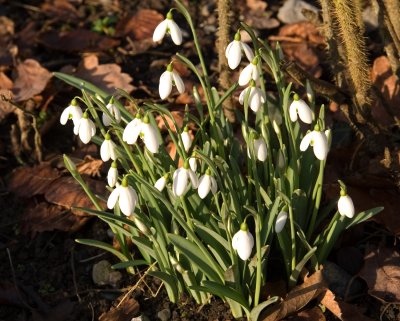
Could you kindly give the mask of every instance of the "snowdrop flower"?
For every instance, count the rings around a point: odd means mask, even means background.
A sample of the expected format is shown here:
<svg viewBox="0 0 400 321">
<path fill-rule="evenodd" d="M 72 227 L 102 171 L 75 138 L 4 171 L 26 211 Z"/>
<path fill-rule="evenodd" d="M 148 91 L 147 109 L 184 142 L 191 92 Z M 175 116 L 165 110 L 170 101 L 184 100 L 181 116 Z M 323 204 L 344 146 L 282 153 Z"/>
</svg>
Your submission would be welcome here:
<svg viewBox="0 0 400 321">
<path fill-rule="evenodd" d="M 160 145 L 160 143 L 157 129 L 152 125 L 151 125 L 149 120 L 147 116 L 145 116 L 143 120 L 143 123 L 141 127 L 141 136 L 144 143 L 147 149 L 152 153 L 157 153 Z"/>
<path fill-rule="evenodd" d="M 211 174 L 211 173 L 210 169 L 207 169 L 205 175 L 201 176 L 199 180 L 198 191 L 198 193 L 201 199 L 203 199 L 209 194 L 210 190 L 214 195 L 217 191 L 217 183 L 215 179 Z"/>
<path fill-rule="evenodd" d="M 107 110 L 108 110 L 113 117 L 114 117 L 116 122 L 119 123 L 121 120 L 121 115 L 120 111 L 114 103 L 113 100 L 113 98 L 112 97 L 110 101 L 106 106 Z M 113 119 L 108 115 L 109 114 L 103 113 L 102 117 L 102 121 L 104 125 L 104 126 L 108 126 L 112 123 Z"/>
<path fill-rule="evenodd" d="M 189 158 L 189 165 L 193 172 L 196 172 L 197 168 L 197 158 L 193 156 Z"/>
<path fill-rule="evenodd" d="M 79 121 L 82 117 L 83 113 L 81 109 L 78 105 L 75 99 L 73 99 L 68 107 L 65 108 L 62 113 L 60 117 L 60 124 L 65 125 L 69 119 L 73 119 L 72 120 L 75 126 L 79 123 Z"/>
<path fill-rule="evenodd" d="M 154 185 L 155 188 L 161 192 L 163 191 L 166 185 L 168 177 L 169 177 L 169 175 L 168 173 L 158 179 Z"/>
<path fill-rule="evenodd" d="M 232 247 L 237 251 L 240 258 L 245 261 L 246 260 L 250 257 L 254 243 L 254 239 L 252 235 L 248 230 L 248 226 L 247 226 L 246 222 L 243 222 L 240 227 L 240 230 L 233 236 L 232 241 Z"/>
<path fill-rule="evenodd" d="M 191 135 L 190 137 L 189 131 L 187 126 L 185 126 L 185 127 L 182 133 L 181 132 L 181 137 L 184 148 L 186 152 L 188 152 L 191 146 L 193 141 L 192 140 Z"/>
<path fill-rule="evenodd" d="M 107 206 L 109 209 L 113 209 L 118 201 L 119 207 L 121 211 L 124 215 L 129 216 L 133 214 L 136 204 L 138 200 L 138 196 L 136 192 L 132 187 L 128 185 L 127 179 L 125 176 L 120 186 L 116 187 L 112 192 L 109 197 L 107 202 Z"/>
<path fill-rule="evenodd" d="M 353 202 L 351 198 L 347 193 L 345 189 L 341 188 L 340 195 L 340 197 L 338 201 L 338 210 L 339 214 L 343 216 L 347 216 L 349 218 L 353 218 L 354 214 L 355 214 L 355 210 Z"/>
<path fill-rule="evenodd" d="M 141 117 L 139 113 L 137 113 L 136 117 L 128 124 L 124 130 L 123 135 L 123 141 L 124 141 L 128 144 L 135 144 L 142 130 L 142 127 L 143 123 L 141 119 Z"/>
<path fill-rule="evenodd" d="M 173 175 L 173 194 L 178 197 L 183 195 L 187 192 L 189 184 L 190 181 L 193 187 L 195 190 L 198 186 L 198 179 L 196 175 L 190 167 L 189 163 L 186 159 L 182 168 L 176 169 Z"/>
<path fill-rule="evenodd" d="M 281 211 L 278 215 L 275 224 L 275 231 L 276 233 L 280 233 L 283 229 L 286 223 L 288 215 L 288 213 L 284 211 Z"/>
<path fill-rule="evenodd" d="M 242 56 L 242 51 L 244 52 L 246 56 L 249 61 L 252 61 L 254 57 L 253 53 L 250 47 L 245 43 L 241 41 L 241 36 L 239 30 L 235 35 L 234 40 L 230 43 L 228 45 L 225 52 L 225 55 L 228 61 L 228 64 L 231 69 L 235 69 L 240 63 Z"/>
<path fill-rule="evenodd" d="M 263 103 L 265 103 L 266 99 L 265 95 L 262 91 L 262 90 L 256 87 L 255 82 L 254 80 L 251 80 L 249 86 L 242 91 L 239 97 L 239 102 L 242 106 L 247 96 L 248 98 L 248 104 L 253 111 L 256 112 L 259 110 Z"/>
<path fill-rule="evenodd" d="M 84 144 L 87 144 L 95 134 L 96 133 L 96 129 L 95 125 L 92 120 L 89 119 L 88 116 L 87 112 L 84 112 L 82 117 L 74 128 L 74 131 L 75 135 L 79 135 L 79 136 L 81 140 Z"/>
<path fill-rule="evenodd" d="M 292 122 L 298 121 L 297 120 L 297 114 L 301 120 L 305 123 L 310 124 L 312 123 L 312 112 L 310 108 L 304 100 L 300 99 L 298 95 L 296 93 L 293 97 L 293 100 L 289 108 L 289 115 Z"/>
<path fill-rule="evenodd" d="M 156 28 L 154 31 L 153 36 L 153 41 L 156 42 L 161 41 L 164 37 L 166 33 L 169 33 L 171 37 L 173 42 L 177 45 L 180 45 L 182 42 L 182 32 L 178 25 L 176 24 L 174 20 L 173 21 L 172 11 L 169 11 L 166 16 L 166 19 L 161 22 Z"/>
<path fill-rule="evenodd" d="M 144 223 L 135 216 L 134 215 L 133 220 L 134 222 L 137 227 L 140 231 L 141 232 L 145 235 L 149 235 L 151 233 L 150 231 Z"/>
<path fill-rule="evenodd" d="M 112 160 L 116 160 L 117 158 L 116 153 L 115 151 L 116 147 L 115 143 L 111 140 L 111 137 L 109 133 L 106 133 L 105 138 L 100 148 L 100 153 L 101 159 L 105 162 L 109 160 L 111 158 Z"/>
<path fill-rule="evenodd" d="M 164 100 L 165 99 L 170 95 L 172 90 L 172 86 L 175 85 L 178 91 L 178 92 L 182 94 L 185 90 L 185 86 L 183 81 L 179 74 L 173 69 L 173 66 L 171 62 L 167 67 L 166 71 L 161 75 L 159 85 L 159 92 L 160 98 Z"/>
<path fill-rule="evenodd" d="M 328 145 L 328 140 L 326 135 L 325 132 L 320 131 L 319 125 L 315 125 L 314 130 L 310 132 L 307 133 L 302 140 L 300 144 L 300 149 L 301 151 L 305 151 L 309 146 L 309 145 L 313 146 L 313 150 L 316 157 L 320 160 L 325 160 L 327 156 L 329 148 Z"/>
<path fill-rule="evenodd" d="M 117 165 L 116 161 L 113 161 L 107 174 L 107 180 L 108 184 L 110 187 L 114 187 L 117 183 L 118 179 L 118 172 Z"/>
<path fill-rule="evenodd" d="M 259 78 L 259 73 L 257 65 L 259 60 L 258 56 L 256 56 L 242 71 L 240 74 L 238 82 L 240 86 L 244 86 L 248 84 L 251 80 L 257 81 Z"/>
<path fill-rule="evenodd" d="M 267 147 L 265 142 L 263 138 L 257 135 L 257 136 L 252 139 L 251 142 L 253 144 L 254 152 L 255 155 L 258 160 L 263 162 L 266 160 L 267 156 Z M 247 150 L 248 154 L 248 157 L 251 158 L 251 154 L 249 146 L 248 146 Z"/>
</svg>

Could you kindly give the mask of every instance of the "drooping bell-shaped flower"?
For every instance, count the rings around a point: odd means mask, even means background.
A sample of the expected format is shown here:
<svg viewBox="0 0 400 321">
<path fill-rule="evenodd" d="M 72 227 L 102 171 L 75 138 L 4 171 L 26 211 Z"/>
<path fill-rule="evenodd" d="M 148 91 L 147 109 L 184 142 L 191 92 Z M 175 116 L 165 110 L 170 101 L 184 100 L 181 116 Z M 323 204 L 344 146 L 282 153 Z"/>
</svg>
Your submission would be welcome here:
<svg viewBox="0 0 400 321">
<path fill-rule="evenodd" d="M 249 231 L 246 222 L 243 222 L 240 227 L 240 230 L 236 233 L 235 234 L 232 239 L 232 246 L 237 252 L 240 258 L 245 261 L 246 260 L 250 257 L 254 243 L 254 239 L 252 235 Z"/>
<path fill-rule="evenodd" d="M 152 153 L 157 153 L 160 145 L 159 137 L 157 128 L 150 124 L 149 118 L 146 115 L 143 119 L 143 123 L 141 127 L 141 136 L 144 143 L 147 149 Z"/>
<path fill-rule="evenodd" d="M 182 94 L 185 90 L 185 86 L 183 81 L 179 74 L 173 69 L 173 66 L 171 62 L 167 67 L 166 71 L 161 75 L 159 85 L 159 94 L 161 99 L 165 99 L 168 98 L 172 91 L 173 84 L 174 85 L 175 85 L 178 91 L 178 92 Z"/>
<path fill-rule="evenodd" d="M 182 133 L 181 132 L 181 137 L 183 145 L 185 151 L 188 152 L 191 146 L 192 146 L 192 142 L 193 142 L 191 137 L 189 133 L 188 127 L 186 125 L 185 127 Z"/>
<path fill-rule="evenodd" d="M 275 222 L 275 231 L 276 233 L 280 233 L 283 229 L 285 225 L 287 220 L 288 214 L 286 211 L 281 211 L 278 215 Z"/>
<path fill-rule="evenodd" d="M 141 117 L 139 113 L 137 113 L 135 119 L 134 119 L 129 123 L 128 124 L 124 130 L 123 135 L 123 141 L 124 141 L 128 144 L 135 144 L 142 130 L 142 127 L 143 123 Z"/>
<path fill-rule="evenodd" d="M 167 13 L 165 21 L 164 19 L 159 25 L 158 25 L 154 31 L 153 36 L 153 41 L 156 42 L 161 41 L 164 37 L 166 33 L 170 34 L 171 37 L 173 42 L 177 45 L 181 45 L 182 41 L 182 32 L 178 25 L 177 25 L 173 19 L 172 11 L 171 10 Z"/>
<path fill-rule="evenodd" d="M 234 40 L 230 43 L 228 45 L 225 52 L 225 55 L 228 61 L 228 64 L 231 69 L 234 69 L 240 64 L 242 56 L 242 52 L 245 52 L 244 53 L 249 61 L 249 62 L 253 60 L 254 56 L 254 55 L 250 47 L 245 43 L 241 41 L 241 36 L 239 30 L 235 35 Z"/>
<path fill-rule="evenodd" d="M 184 195 L 187 191 L 189 187 L 190 182 L 192 186 L 195 190 L 198 186 L 198 179 L 196 175 L 190 167 L 189 162 L 190 161 L 186 160 L 183 165 L 183 166 L 174 171 L 173 178 L 173 194 L 178 197 Z"/>
<path fill-rule="evenodd" d="M 111 159 L 114 160 L 118 159 L 117 158 L 116 153 L 116 147 L 115 143 L 111 140 L 111 137 L 109 133 L 106 133 L 105 138 L 100 148 L 100 153 L 101 159 L 105 162 Z"/>
<path fill-rule="evenodd" d="M 252 79 L 256 82 L 259 78 L 260 77 L 258 69 L 258 63 L 259 59 L 257 55 L 256 57 L 254 57 L 252 61 L 241 71 L 238 82 L 240 86 L 244 86 L 248 84 Z"/>
<path fill-rule="evenodd" d="M 107 180 L 108 184 L 110 187 L 114 187 L 117 184 L 118 180 L 118 175 L 117 162 L 115 161 L 113 161 L 111 165 L 107 174 Z"/>
<path fill-rule="evenodd" d="M 203 199 L 208 195 L 210 191 L 214 194 L 217 192 L 217 183 L 215 179 L 211 174 L 211 173 L 210 169 L 207 169 L 205 174 L 204 175 L 200 177 L 199 182 L 198 189 L 198 193 L 201 199 Z"/>
<path fill-rule="evenodd" d="M 154 187 L 161 192 L 163 191 L 167 183 L 167 182 L 169 175 L 168 173 L 161 177 L 155 182 Z"/>
<path fill-rule="evenodd" d="M 68 107 L 65 108 L 62 113 L 60 117 L 60 124 L 65 125 L 69 119 L 71 119 L 76 127 L 82 117 L 83 113 L 81 109 L 78 105 L 76 99 L 73 99 Z"/>
<path fill-rule="evenodd" d="M 247 97 L 248 101 L 248 104 L 253 111 L 256 112 L 260 109 L 263 103 L 265 103 L 266 99 L 265 95 L 262 90 L 255 85 L 255 81 L 251 80 L 249 86 L 242 91 L 239 97 L 239 102 L 242 106 L 243 105 Z"/>
<path fill-rule="evenodd" d="M 118 201 L 120 210 L 124 215 L 129 216 L 133 214 L 136 204 L 138 200 L 138 196 L 136 192 L 132 187 L 128 185 L 127 177 L 124 177 L 121 184 L 113 190 L 109 197 L 107 202 L 107 206 L 109 209 L 113 209 Z"/>
<path fill-rule="evenodd" d="M 311 109 L 304 100 L 300 99 L 298 95 L 294 94 L 292 103 L 289 107 L 289 115 L 292 122 L 296 122 L 299 115 L 300 120 L 304 122 L 304 123 L 311 124 L 312 122 L 312 111 Z"/>
<path fill-rule="evenodd" d="M 309 146 L 310 144 L 313 148 L 313 151 L 316 157 L 320 160 L 325 160 L 327 156 L 329 149 L 328 143 L 328 139 L 325 133 L 326 132 L 320 131 L 319 125 L 315 125 L 314 130 L 310 132 L 307 133 L 303 138 L 300 144 L 300 149 L 301 151 L 305 151 Z"/>
<path fill-rule="evenodd" d="M 114 103 L 114 101 L 112 97 L 110 101 L 106 106 L 106 107 L 109 112 L 113 118 L 111 118 L 108 114 L 104 113 L 103 113 L 102 117 L 102 121 L 105 127 L 106 126 L 110 126 L 114 118 L 116 123 L 120 123 L 121 119 L 121 115 L 120 111 Z"/>
<path fill-rule="evenodd" d="M 87 144 L 95 134 L 96 133 L 96 129 L 95 125 L 92 120 L 89 119 L 87 112 L 84 112 L 81 119 L 79 121 L 74 127 L 74 131 L 75 135 L 79 135 L 79 137 L 84 144 Z"/>
<path fill-rule="evenodd" d="M 254 144 L 253 145 L 255 157 L 260 161 L 263 162 L 266 160 L 267 156 L 267 147 L 265 142 L 263 138 L 257 135 L 253 138 L 250 138 L 250 143 Z M 249 145 L 247 148 L 248 156 L 250 159 L 251 157 L 251 153 Z"/>
<path fill-rule="evenodd" d="M 346 189 L 342 187 L 341 186 L 340 197 L 337 204 L 338 208 L 338 211 L 340 215 L 345 216 L 349 218 L 353 218 L 355 213 L 355 210 L 354 205 L 352 199 L 347 193 Z"/>
<path fill-rule="evenodd" d="M 197 163 L 198 165 L 197 158 L 193 156 L 189 158 L 189 163 L 190 167 L 194 173 L 195 171 L 196 173 L 197 167 Z"/>
</svg>

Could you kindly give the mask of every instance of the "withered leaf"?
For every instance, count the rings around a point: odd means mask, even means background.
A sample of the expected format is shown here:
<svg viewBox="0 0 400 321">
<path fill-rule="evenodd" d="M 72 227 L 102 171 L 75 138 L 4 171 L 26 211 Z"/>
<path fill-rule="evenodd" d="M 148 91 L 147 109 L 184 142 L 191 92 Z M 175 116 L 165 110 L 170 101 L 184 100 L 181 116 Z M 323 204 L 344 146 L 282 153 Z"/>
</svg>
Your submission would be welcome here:
<svg viewBox="0 0 400 321">
<path fill-rule="evenodd" d="M 97 86 L 107 92 L 111 94 L 117 88 L 121 88 L 130 93 L 134 88 L 131 84 L 132 78 L 127 74 L 122 72 L 120 66 L 116 64 L 99 64 L 98 56 L 94 55 L 88 55 L 83 58 L 83 60 L 75 71 L 70 68 L 64 68 L 62 71 L 66 73 L 73 73 L 77 77 L 81 78 Z"/>
<path fill-rule="evenodd" d="M 267 7 L 267 3 L 261 0 L 246 0 L 246 3 L 248 7 L 250 10 L 259 11 L 264 11 Z"/>
<path fill-rule="evenodd" d="M 42 11 L 53 18 L 57 19 L 58 20 L 66 21 L 78 18 L 79 16 L 79 12 L 71 2 L 72 1 L 64 0 L 48 0 L 41 5 Z"/>
<path fill-rule="evenodd" d="M 297 286 L 290 291 L 281 303 L 268 308 L 264 310 L 260 317 L 260 320 L 265 321 L 276 321 L 280 320 L 293 313 L 300 310 L 305 306 L 312 300 L 318 296 L 324 289 L 324 284 L 322 274 L 322 269 L 314 273 L 309 277 L 305 277 L 303 284 Z"/>
<path fill-rule="evenodd" d="M 16 66 L 17 77 L 14 82 L 14 86 L 12 90 L 14 94 L 14 99 L 18 102 L 27 100 L 40 93 L 44 90 L 48 82 L 52 76 L 50 72 L 39 64 L 40 63 L 33 59 L 28 59 Z"/>
<path fill-rule="evenodd" d="M 100 159 L 96 159 L 92 157 L 88 154 L 83 161 L 77 164 L 76 164 L 78 172 L 82 175 L 85 174 L 91 176 L 101 177 L 100 176 L 100 169 L 104 162 Z"/>
<path fill-rule="evenodd" d="M 88 30 L 84 29 L 78 29 L 66 32 L 52 31 L 47 32 L 40 35 L 39 40 L 43 45 L 52 49 L 63 51 L 74 51 L 81 52 L 88 51 L 95 52 L 107 50 L 111 49 L 119 45 L 120 41 L 116 39 Z"/>
<path fill-rule="evenodd" d="M 45 198 L 48 202 L 63 206 L 69 209 L 72 207 L 81 207 L 93 209 L 97 209 L 95 207 L 80 185 L 73 177 L 68 176 L 66 177 L 62 177 L 52 182 L 53 183 L 49 186 L 44 195 Z M 106 193 L 105 183 L 95 180 L 83 175 L 85 181 L 94 194 L 105 195 Z M 72 211 L 75 215 L 82 216 L 87 216 L 88 214 L 80 210 L 74 209 Z"/>
<path fill-rule="evenodd" d="M 322 311 L 319 307 L 312 307 L 312 308 L 304 310 L 299 312 L 294 316 L 286 320 L 299 321 L 325 321 L 326 319 Z"/>
<path fill-rule="evenodd" d="M 129 36 L 133 40 L 142 40 L 148 38 L 152 38 L 153 33 L 157 25 L 164 19 L 163 15 L 158 12 L 154 10 L 146 9 L 141 9 L 134 15 L 129 16 L 119 21 L 116 27 L 116 34 L 119 36 Z"/>
<path fill-rule="evenodd" d="M 103 313 L 99 318 L 99 321 L 122 321 L 131 320 L 139 311 L 139 304 L 135 299 L 131 298 L 130 299 L 124 300 L 121 304 L 107 312 Z"/>
<path fill-rule="evenodd" d="M 171 111 L 171 113 L 174 119 L 177 124 L 178 128 L 182 128 L 183 124 L 183 112 L 179 111 Z M 163 118 L 159 115 L 157 115 L 155 119 L 160 130 L 162 131 L 166 131 L 167 129 Z M 173 132 L 177 132 L 174 124 L 171 118 L 167 115 L 164 116 L 164 117 L 167 123 L 167 124 Z"/>
<path fill-rule="evenodd" d="M 400 303 L 400 254 L 393 249 L 379 247 L 376 249 L 367 249 L 367 253 L 365 257 L 365 262 L 363 267 L 359 274 L 359 276 L 367 282 L 369 289 L 369 294 L 385 302 Z"/>
<path fill-rule="evenodd" d="M 25 234 L 30 234 L 32 237 L 41 232 L 57 230 L 67 232 L 75 232 L 87 222 L 90 217 L 81 217 L 74 215 L 68 210 L 63 207 L 52 204 L 49 204 L 45 202 L 42 202 L 35 205 L 29 206 L 22 216 L 21 225 L 21 232 Z"/>
<path fill-rule="evenodd" d="M 43 163 L 34 167 L 21 167 L 14 170 L 9 179 L 8 184 L 8 189 L 20 197 L 28 198 L 40 194 L 44 194 L 48 189 L 50 184 L 60 176 L 59 172 L 55 169 L 51 167 L 50 163 Z"/>
<path fill-rule="evenodd" d="M 16 107 L 7 101 L 12 99 L 12 93 L 10 90 L 4 89 L 0 89 L 0 121 L 4 119 L 6 116 L 14 111 Z"/>
</svg>

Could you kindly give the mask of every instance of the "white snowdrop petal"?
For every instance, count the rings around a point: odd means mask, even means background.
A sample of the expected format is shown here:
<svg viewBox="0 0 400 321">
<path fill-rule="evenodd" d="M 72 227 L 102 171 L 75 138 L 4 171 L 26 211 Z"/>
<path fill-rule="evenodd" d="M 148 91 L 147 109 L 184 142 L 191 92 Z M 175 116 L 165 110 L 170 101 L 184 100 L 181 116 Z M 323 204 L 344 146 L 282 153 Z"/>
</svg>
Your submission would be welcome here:
<svg viewBox="0 0 400 321">
<path fill-rule="evenodd" d="M 253 66 L 251 62 L 250 64 L 245 67 L 240 74 L 238 82 L 240 86 L 244 86 L 247 85 L 252 78 L 253 69 L 252 66 Z"/>
<path fill-rule="evenodd" d="M 260 76 L 259 77 L 259 72 L 257 66 L 258 65 L 251 64 L 252 68 L 252 72 L 251 76 L 254 81 L 258 81 Z"/>
<path fill-rule="evenodd" d="M 182 41 L 182 32 L 178 25 L 171 19 L 167 19 L 167 22 L 171 37 L 173 41 L 176 45 L 181 45 Z"/>
<path fill-rule="evenodd" d="M 211 176 L 210 178 L 211 180 L 211 191 L 214 195 L 217 192 L 218 188 L 218 186 L 215 178 Z"/>
<path fill-rule="evenodd" d="M 185 151 L 188 152 L 192 144 L 192 140 L 190 136 L 189 132 L 183 131 L 181 135 L 181 137 L 184 147 Z"/>
<path fill-rule="evenodd" d="M 354 205 L 352 200 L 350 196 L 349 195 L 345 195 L 340 197 L 338 203 L 338 210 L 341 215 L 344 215 L 348 217 L 349 218 L 353 218 L 355 213 Z"/>
<path fill-rule="evenodd" d="M 135 144 L 139 135 L 142 130 L 142 123 L 141 119 L 136 118 L 130 122 L 126 127 L 123 133 L 123 140 L 129 144 Z"/>
<path fill-rule="evenodd" d="M 261 105 L 261 97 L 259 93 L 257 92 L 256 88 L 252 88 L 249 99 L 249 104 L 251 109 L 255 112 L 256 112 L 260 109 Z"/>
<path fill-rule="evenodd" d="M 242 106 L 244 104 L 244 100 L 249 89 L 250 88 L 244 88 L 246 89 L 242 90 L 239 96 L 239 102 Z"/>
<path fill-rule="evenodd" d="M 75 135 L 78 135 L 79 131 L 80 123 L 76 124 L 75 123 L 73 131 Z"/>
<path fill-rule="evenodd" d="M 166 185 L 166 179 L 163 175 L 162 177 L 158 179 L 154 185 L 155 188 L 161 192 L 162 192 Z"/>
<path fill-rule="evenodd" d="M 110 187 L 114 187 L 116 185 L 118 177 L 118 172 L 117 168 L 111 167 L 110 168 L 107 175 L 107 180 L 108 184 Z"/>
<path fill-rule="evenodd" d="M 103 162 L 105 162 L 109 160 L 111 156 L 110 151 L 110 149 L 109 140 L 104 140 L 102 144 L 101 143 L 100 151 L 100 155 Z"/>
<path fill-rule="evenodd" d="M 115 118 L 116 122 L 119 123 L 120 123 L 122 116 L 121 118 L 121 113 L 117 106 L 113 104 L 111 106 L 112 113 Z"/>
<path fill-rule="evenodd" d="M 130 186 L 126 186 L 128 187 L 120 187 L 121 189 L 119 200 L 119 204 L 121 211 L 124 215 L 129 216 L 133 214 L 136 204 L 137 200 L 137 196 L 136 191 Z"/>
<path fill-rule="evenodd" d="M 185 86 L 183 81 L 179 74 L 174 70 L 173 69 L 172 74 L 175 85 L 177 88 L 178 92 L 182 94 L 185 90 Z"/>
<path fill-rule="evenodd" d="M 158 25 L 154 31 L 153 36 L 153 41 L 156 42 L 161 41 L 164 37 L 167 30 L 168 25 L 167 24 L 167 20 L 164 20 Z"/>
<path fill-rule="evenodd" d="M 315 132 L 308 132 L 303 138 L 300 144 L 300 150 L 303 151 L 307 150 L 313 137 L 313 133 Z"/>
<path fill-rule="evenodd" d="M 105 127 L 106 125 L 106 127 L 111 125 L 112 121 L 111 117 L 110 117 L 105 113 L 103 113 L 102 116 L 102 121 L 104 125 Z"/>
<path fill-rule="evenodd" d="M 289 109 L 289 115 L 292 122 L 298 121 L 297 120 L 297 111 L 295 101 L 293 101 L 290 106 Z"/>
<path fill-rule="evenodd" d="M 92 120 L 88 119 L 89 125 L 91 132 L 91 136 L 93 137 L 96 133 L 96 127 Z"/>
<path fill-rule="evenodd" d="M 68 107 L 64 109 L 60 117 L 60 123 L 63 125 L 65 125 L 67 122 L 69 118 L 70 112 L 70 108 L 68 105 Z"/>
<path fill-rule="evenodd" d="M 275 224 L 275 231 L 276 233 L 280 233 L 283 229 L 286 223 L 288 215 L 288 213 L 284 211 L 281 211 L 278 215 Z"/>
<path fill-rule="evenodd" d="M 161 75 L 159 85 L 159 94 L 161 99 L 166 99 L 170 94 L 172 90 L 172 72 L 168 71 L 166 71 Z"/>
<path fill-rule="evenodd" d="M 252 49 L 251 50 L 250 46 L 243 42 L 241 42 L 241 45 L 246 57 L 247 57 L 248 61 L 250 62 L 254 59 L 254 55 Z"/>
<path fill-rule="evenodd" d="M 240 234 L 238 232 L 236 233 L 235 234 L 232 239 L 232 248 L 236 250 L 237 250 L 238 245 L 239 241 Z"/>
<path fill-rule="evenodd" d="M 89 120 L 85 118 L 82 118 L 80 121 L 78 134 L 81 140 L 84 144 L 88 144 L 86 143 L 90 142 L 92 135 L 92 130 L 90 126 Z"/>
<path fill-rule="evenodd" d="M 174 195 L 179 196 L 183 195 L 186 189 L 188 182 L 188 172 L 186 169 L 180 168 L 175 171 L 175 176 L 173 182 L 173 191 Z"/>
<path fill-rule="evenodd" d="M 241 46 L 240 41 L 238 41 L 234 40 L 231 44 L 227 59 L 228 59 L 228 64 L 231 69 L 235 69 L 240 63 L 242 55 L 241 50 Z"/>
<path fill-rule="evenodd" d="M 199 178 L 198 192 L 198 196 L 199 195 L 201 199 L 203 199 L 207 196 L 211 189 L 211 182 L 210 175 L 209 175 L 206 174 Z"/>
<path fill-rule="evenodd" d="M 228 60 L 230 50 L 234 42 L 235 41 L 233 41 L 229 43 L 225 51 L 225 56 Z"/>
<path fill-rule="evenodd" d="M 263 139 L 261 138 L 254 140 L 254 148 L 255 154 L 258 160 L 263 162 L 266 160 L 267 156 L 267 148 L 265 143 Z"/>
<path fill-rule="evenodd" d="M 248 232 L 240 230 L 235 234 L 239 234 L 239 235 L 236 241 L 237 242 L 236 247 L 239 256 L 242 260 L 246 260 L 250 257 L 254 244 L 254 239 L 250 232 Z"/>
<path fill-rule="evenodd" d="M 107 206 L 109 209 L 113 209 L 114 208 L 117 201 L 119 197 L 120 193 L 120 187 L 118 187 L 114 189 L 108 198 L 107 202 Z"/>
<path fill-rule="evenodd" d="M 72 116 L 72 120 L 74 124 L 74 125 L 78 124 L 83 115 L 83 113 L 80 107 L 78 106 L 76 106 L 70 105 L 70 111 L 69 111 Z"/>
<path fill-rule="evenodd" d="M 320 160 L 325 160 L 327 156 L 328 152 L 328 142 L 326 137 L 324 133 L 320 132 L 315 132 L 314 130 L 313 139 L 313 150 L 316 157 Z"/>
<path fill-rule="evenodd" d="M 197 168 L 197 159 L 194 157 L 190 157 L 189 160 L 189 165 L 192 171 L 196 172 Z"/>
<path fill-rule="evenodd" d="M 197 189 L 199 184 L 198 179 L 195 173 L 190 169 L 186 170 L 188 171 L 189 177 L 191 181 L 192 185 L 192 188 Z"/>
<path fill-rule="evenodd" d="M 312 112 L 310 108 L 304 100 L 300 100 L 298 101 L 297 102 L 297 109 L 299 116 L 299 117 L 304 123 L 311 124 L 312 122 Z"/>
<path fill-rule="evenodd" d="M 158 134 L 155 128 L 150 124 L 143 124 L 142 127 L 142 132 L 144 136 L 143 140 L 147 149 L 152 153 L 157 153 L 159 148 L 159 145 Z"/>
</svg>

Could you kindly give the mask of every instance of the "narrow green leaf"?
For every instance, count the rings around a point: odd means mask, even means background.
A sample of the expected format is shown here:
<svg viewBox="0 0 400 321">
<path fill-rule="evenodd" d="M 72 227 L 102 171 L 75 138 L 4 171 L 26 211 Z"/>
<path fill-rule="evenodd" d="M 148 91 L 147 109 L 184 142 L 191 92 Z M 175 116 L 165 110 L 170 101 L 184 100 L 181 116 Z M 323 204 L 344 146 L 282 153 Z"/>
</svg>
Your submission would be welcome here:
<svg viewBox="0 0 400 321">
<path fill-rule="evenodd" d="M 112 265 L 111 269 L 125 269 L 129 267 L 133 267 L 141 265 L 149 265 L 149 262 L 147 262 L 144 260 L 135 260 L 133 261 L 128 261 L 122 262 Z"/>
<path fill-rule="evenodd" d="M 358 214 L 355 218 L 352 219 L 346 227 L 346 229 L 347 229 L 358 224 L 363 222 L 367 220 L 380 212 L 385 208 L 383 207 L 376 207 L 362 212 Z"/>
<path fill-rule="evenodd" d="M 290 277 L 289 284 L 290 287 L 296 285 L 298 277 L 300 274 L 303 268 L 308 261 L 314 254 L 317 249 L 317 247 L 313 247 L 303 258 L 296 266 L 292 273 Z"/>
<path fill-rule="evenodd" d="M 109 252 L 113 254 L 117 257 L 122 261 L 127 261 L 129 260 L 127 257 L 117 250 L 112 246 L 110 244 L 95 240 L 87 239 L 76 239 L 75 241 L 78 243 L 90 246 L 99 248 Z"/>
<path fill-rule="evenodd" d="M 277 296 L 275 296 L 259 304 L 251 310 L 250 315 L 250 319 L 253 321 L 257 321 L 260 314 L 264 309 L 270 305 L 276 303 L 280 298 Z"/>
</svg>

